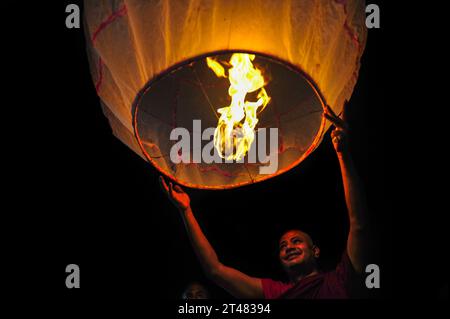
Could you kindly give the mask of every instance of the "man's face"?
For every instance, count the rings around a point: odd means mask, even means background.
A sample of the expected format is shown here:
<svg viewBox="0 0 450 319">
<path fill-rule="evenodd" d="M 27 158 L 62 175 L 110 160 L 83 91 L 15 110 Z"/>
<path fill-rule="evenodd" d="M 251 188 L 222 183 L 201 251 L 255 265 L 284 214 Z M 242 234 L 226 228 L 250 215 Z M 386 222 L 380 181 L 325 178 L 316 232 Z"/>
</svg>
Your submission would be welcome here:
<svg viewBox="0 0 450 319">
<path fill-rule="evenodd" d="M 318 257 L 318 251 L 315 251 L 311 238 L 306 234 L 298 230 L 293 230 L 285 233 L 281 238 L 279 242 L 279 257 L 282 264 L 287 269 L 304 264 L 309 264 L 314 261 L 315 258 Z"/>
<path fill-rule="evenodd" d="M 209 295 L 207 290 L 201 285 L 197 283 L 191 283 L 187 288 L 183 294 L 183 299 L 208 299 Z"/>
</svg>

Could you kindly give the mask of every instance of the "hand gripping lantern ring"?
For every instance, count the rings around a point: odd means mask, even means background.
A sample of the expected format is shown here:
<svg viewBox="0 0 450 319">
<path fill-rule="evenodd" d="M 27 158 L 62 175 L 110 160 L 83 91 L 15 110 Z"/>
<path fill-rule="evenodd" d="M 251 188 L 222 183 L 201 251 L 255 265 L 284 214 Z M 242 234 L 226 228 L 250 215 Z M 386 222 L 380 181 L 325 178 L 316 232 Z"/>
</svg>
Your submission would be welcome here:
<svg viewBox="0 0 450 319">
<path fill-rule="evenodd" d="M 336 115 L 341 112 L 344 104 L 350 97 L 357 79 L 360 63 L 366 40 L 364 1 L 355 0 L 341 1 L 324 0 L 298 1 L 251 0 L 247 1 L 205 1 L 105 1 L 101 3 L 85 2 L 85 16 L 89 58 L 92 74 L 103 109 L 115 136 L 168 177 L 185 186 L 210 189 L 226 189 L 262 181 L 292 169 L 310 154 L 319 144 L 330 125 L 322 116 L 327 104 Z M 248 161 L 251 141 L 256 141 L 256 132 L 272 128 L 277 128 L 277 170 L 270 174 L 260 174 L 260 168 L 268 164 Z M 191 161 L 172 161 L 169 154 L 176 141 L 169 138 L 175 128 L 183 128 L 190 136 L 192 153 L 181 157 Z M 223 162 L 194 161 L 192 154 L 214 151 L 215 148 Z M 211 139 L 205 139 L 206 128 L 213 128 L 214 149 L 208 148 Z M 227 145 L 233 145 L 235 150 L 227 159 L 234 159 L 233 163 L 225 162 Z M 237 129 L 245 133 L 239 138 L 226 138 Z M 238 69 L 245 73 L 236 73 Z"/>
</svg>

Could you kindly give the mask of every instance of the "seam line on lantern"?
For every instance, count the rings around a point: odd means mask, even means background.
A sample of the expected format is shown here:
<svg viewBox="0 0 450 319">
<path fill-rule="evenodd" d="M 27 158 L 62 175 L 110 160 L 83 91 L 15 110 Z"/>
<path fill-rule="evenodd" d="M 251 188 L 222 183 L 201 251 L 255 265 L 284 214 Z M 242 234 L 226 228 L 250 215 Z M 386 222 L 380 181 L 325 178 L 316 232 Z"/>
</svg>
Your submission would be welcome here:
<svg viewBox="0 0 450 319">
<path fill-rule="evenodd" d="M 103 80 L 103 61 L 101 57 L 99 55 L 98 62 L 98 77 L 97 81 L 95 85 L 95 89 L 98 95 L 99 90 Z"/>
<path fill-rule="evenodd" d="M 94 32 L 91 39 L 93 46 L 100 32 L 104 30 L 104 29 L 118 18 L 124 16 L 127 12 L 127 8 L 125 4 L 123 4 L 123 6 L 118 10 L 114 12 L 110 15 L 104 20 L 103 20 Z"/>
<path fill-rule="evenodd" d="M 125 4 L 123 4 L 123 6 L 118 10 L 114 12 L 110 15 L 103 21 L 100 24 L 97 28 L 93 33 L 91 40 L 93 46 L 95 47 L 95 42 L 97 38 L 101 31 L 105 30 L 104 29 L 118 18 L 124 16 L 127 12 L 127 8 Z M 98 95 L 101 86 L 103 82 L 103 66 L 104 64 L 102 59 L 100 55 L 99 54 L 98 67 L 98 79 L 95 85 L 95 88 Z"/>
<path fill-rule="evenodd" d="M 343 6 L 344 13 L 345 15 L 344 28 L 346 32 L 346 33 L 357 46 L 359 49 L 360 45 L 360 41 L 355 31 L 351 28 L 348 20 L 347 1 L 345 0 L 335 0 L 336 3 Z"/>
<path fill-rule="evenodd" d="M 194 74 L 197 80 L 198 85 L 200 86 L 201 90 L 213 112 L 214 116 L 215 114 L 216 119 L 220 119 L 219 118 L 216 111 L 213 106 L 206 91 L 203 86 L 203 84 L 197 74 L 197 73 L 193 67 L 190 67 L 190 68 Z"/>
<path fill-rule="evenodd" d="M 246 170 L 251 181 L 251 183 L 255 183 L 255 182 L 247 166 L 247 163 L 244 163 L 244 166 Z"/>
</svg>

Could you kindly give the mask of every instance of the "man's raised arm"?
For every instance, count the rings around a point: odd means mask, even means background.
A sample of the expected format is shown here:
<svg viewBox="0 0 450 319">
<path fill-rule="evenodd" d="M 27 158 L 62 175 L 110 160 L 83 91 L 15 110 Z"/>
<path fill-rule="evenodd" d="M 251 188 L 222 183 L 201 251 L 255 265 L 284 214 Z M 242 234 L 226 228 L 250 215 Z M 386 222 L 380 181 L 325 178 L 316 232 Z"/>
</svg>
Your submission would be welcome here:
<svg viewBox="0 0 450 319">
<path fill-rule="evenodd" d="M 365 193 L 362 183 L 357 173 L 348 150 L 347 131 L 346 123 L 342 120 L 332 115 L 325 113 L 326 118 L 330 120 L 336 128 L 331 132 L 332 141 L 339 160 L 343 183 L 346 203 L 349 217 L 350 228 L 347 243 L 347 253 L 356 271 L 360 273 L 363 271 L 363 259 L 362 255 L 363 249 L 363 239 L 367 230 L 367 216 L 368 212 Z"/>
<path fill-rule="evenodd" d="M 192 211 L 190 204 L 190 198 L 179 185 L 174 185 L 170 182 L 168 186 L 164 179 L 160 177 L 161 186 L 170 199 L 179 210 L 186 228 L 189 239 L 194 250 L 207 276 L 217 284 L 226 290 L 232 295 L 237 298 L 263 298 L 262 284 L 261 279 L 257 278 L 251 277 L 237 270 L 222 264 L 219 260 L 216 253 L 202 231 Z"/>
</svg>

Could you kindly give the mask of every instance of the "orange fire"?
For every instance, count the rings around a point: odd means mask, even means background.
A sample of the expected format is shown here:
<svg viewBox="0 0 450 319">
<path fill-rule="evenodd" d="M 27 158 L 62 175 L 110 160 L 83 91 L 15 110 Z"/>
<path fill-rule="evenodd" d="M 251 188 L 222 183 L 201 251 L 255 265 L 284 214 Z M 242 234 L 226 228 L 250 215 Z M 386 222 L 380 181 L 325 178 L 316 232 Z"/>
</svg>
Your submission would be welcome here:
<svg viewBox="0 0 450 319">
<path fill-rule="evenodd" d="M 228 92 L 231 98 L 231 105 L 217 109 L 220 116 L 214 135 L 214 145 L 221 157 L 227 160 L 241 160 L 247 153 L 254 139 L 255 134 L 254 131 L 255 127 L 258 122 L 257 113 L 259 113 L 266 107 L 270 100 L 270 98 L 264 88 L 265 82 L 260 70 L 254 67 L 252 63 L 256 55 L 241 53 L 234 53 L 229 61 L 232 66 L 228 71 L 228 76 L 230 84 Z M 217 61 L 207 56 L 206 60 L 208 67 L 211 68 L 218 77 L 226 77 L 224 67 Z M 258 100 L 255 102 L 245 101 L 246 94 L 260 90 L 257 96 Z"/>
</svg>

